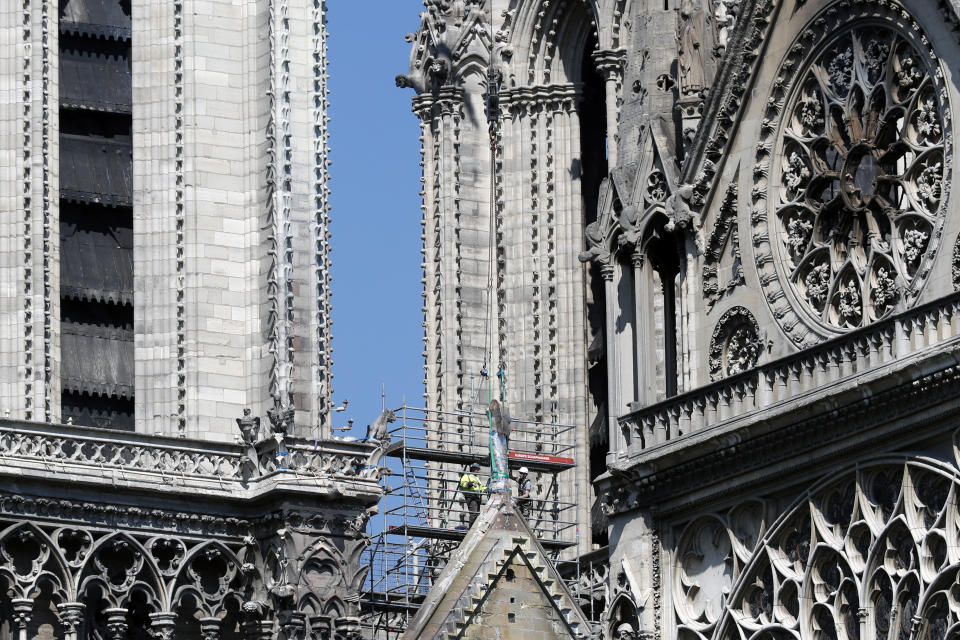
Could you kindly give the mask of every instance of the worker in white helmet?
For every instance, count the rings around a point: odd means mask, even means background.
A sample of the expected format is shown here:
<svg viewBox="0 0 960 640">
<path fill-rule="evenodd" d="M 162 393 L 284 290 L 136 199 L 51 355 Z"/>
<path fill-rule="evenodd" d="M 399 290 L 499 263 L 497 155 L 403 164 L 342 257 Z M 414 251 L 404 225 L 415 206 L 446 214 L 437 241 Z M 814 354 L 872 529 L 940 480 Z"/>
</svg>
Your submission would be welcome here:
<svg viewBox="0 0 960 640">
<path fill-rule="evenodd" d="M 532 488 L 532 482 L 529 477 L 529 471 L 527 467 L 521 467 L 518 471 L 519 474 L 517 482 L 518 486 L 517 499 L 517 505 L 521 514 L 526 518 L 529 518 L 532 506 L 532 498 L 531 494 Z"/>
</svg>

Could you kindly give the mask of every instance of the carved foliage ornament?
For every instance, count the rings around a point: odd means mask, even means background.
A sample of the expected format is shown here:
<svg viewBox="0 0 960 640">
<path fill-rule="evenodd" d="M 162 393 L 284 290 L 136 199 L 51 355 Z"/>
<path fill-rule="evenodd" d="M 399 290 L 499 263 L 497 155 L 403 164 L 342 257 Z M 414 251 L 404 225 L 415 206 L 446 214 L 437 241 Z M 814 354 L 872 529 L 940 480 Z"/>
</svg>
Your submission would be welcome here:
<svg viewBox="0 0 960 640">
<path fill-rule="evenodd" d="M 955 291 L 960 291 L 960 240 L 955 244 L 952 266 L 952 278 Z"/>
<path fill-rule="evenodd" d="M 717 380 L 740 373 L 754 367 L 763 351 L 763 346 L 758 325 L 752 314 L 744 307 L 733 307 L 724 313 L 719 320 L 712 335 L 709 353 L 711 379 Z"/>
<path fill-rule="evenodd" d="M 904 31 L 899 9 L 876 9 L 881 19 L 861 20 L 833 8 L 826 11 L 803 33 L 782 65 L 767 110 L 769 116 L 779 115 L 779 126 L 764 127 L 768 138 L 759 145 L 754 220 L 760 223 L 756 239 L 769 237 L 779 277 L 766 279 L 767 298 L 775 306 L 789 303 L 773 289 L 789 291 L 793 311 L 775 309 L 776 315 L 797 343 L 809 331 L 822 336 L 863 326 L 917 300 L 938 246 L 946 210 L 950 172 L 950 121 L 942 73 L 925 36 L 915 31 Z M 797 315 L 807 330 L 795 331 Z"/>
<path fill-rule="evenodd" d="M 935 463 L 915 459 L 905 462 L 891 461 L 863 466 L 820 485 L 780 517 L 770 531 L 745 541 L 730 521 L 705 521 L 686 534 L 679 553 L 676 610 L 681 638 L 817 638 L 831 640 L 867 637 L 882 640 L 944 640 L 960 631 L 960 591 L 956 588 L 960 566 L 960 516 L 957 509 L 958 480 L 955 469 L 946 469 Z M 706 586 L 702 589 L 690 587 L 699 580 Z"/>
</svg>

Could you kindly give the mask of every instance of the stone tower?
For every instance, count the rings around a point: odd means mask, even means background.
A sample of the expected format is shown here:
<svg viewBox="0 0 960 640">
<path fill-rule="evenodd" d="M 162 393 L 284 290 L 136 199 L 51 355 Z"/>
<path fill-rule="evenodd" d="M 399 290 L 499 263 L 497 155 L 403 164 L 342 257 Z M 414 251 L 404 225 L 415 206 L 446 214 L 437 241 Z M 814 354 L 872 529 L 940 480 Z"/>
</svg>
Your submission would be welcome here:
<svg viewBox="0 0 960 640">
<path fill-rule="evenodd" d="M 503 367 L 508 379 L 506 403 L 518 418 L 576 426 L 565 436 L 577 451 L 576 469 L 561 474 L 559 484 L 534 488 L 575 505 L 579 551 L 591 549 L 591 474 L 602 472 L 605 402 L 603 371 L 584 366 L 602 340 L 602 309 L 595 304 L 599 275 L 577 262 L 585 227 L 595 219 L 597 198 L 608 165 L 617 164 L 617 129 L 626 39 L 624 2 L 592 3 L 568 0 L 541 7 L 538 2 L 442 2 L 426 1 L 419 31 L 407 37 L 413 44 L 409 73 L 397 78 L 398 86 L 414 88 L 413 108 L 422 125 L 425 352 L 426 406 L 432 411 L 464 411 L 487 396 L 481 369 Z M 495 117 L 491 123 L 488 111 L 488 74 L 496 78 Z"/>
<path fill-rule="evenodd" d="M 4 415 L 25 420 L 61 421 L 223 441 L 234 439 L 233 418 L 248 406 L 259 416 L 275 405 L 294 408 L 294 430 L 303 435 L 326 436 L 330 394 L 329 275 L 326 36 L 322 2 L 310 0 L 270 0 L 196 8 L 187 0 L 162 3 L 121 0 L 30 1 L 7 5 L 0 14 L 6 87 L 0 135 L 5 171 L 0 183 L 3 201 L 3 332 L 0 401 Z"/>
<path fill-rule="evenodd" d="M 331 438 L 327 66 L 325 7 L 321 0 L 255 0 L 240 2 L 117 0 L 16 0 L 0 9 L 0 347 L 0 637 L 123 640 L 138 638 L 358 639 L 365 525 L 379 498 L 379 440 L 360 443 Z"/>
</svg>

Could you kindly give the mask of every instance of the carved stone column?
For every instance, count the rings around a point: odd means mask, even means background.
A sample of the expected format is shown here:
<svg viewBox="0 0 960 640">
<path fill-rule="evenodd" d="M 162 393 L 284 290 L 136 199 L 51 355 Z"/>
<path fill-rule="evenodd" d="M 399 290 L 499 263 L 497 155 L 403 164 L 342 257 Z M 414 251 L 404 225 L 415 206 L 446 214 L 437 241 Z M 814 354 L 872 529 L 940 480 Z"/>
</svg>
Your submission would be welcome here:
<svg viewBox="0 0 960 640">
<path fill-rule="evenodd" d="M 332 640 L 333 636 L 333 622 L 330 616 L 322 615 L 318 615 L 310 618 L 309 622 L 310 626 L 310 630 L 312 635 L 311 640 Z"/>
<path fill-rule="evenodd" d="M 362 640 L 361 631 L 360 619 L 356 617 L 340 617 L 335 622 L 335 640 Z"/>
<path fill-rule="evenodd" d="M 622 50 L 598 50 L 593 55 L 598 70 L 603 75 L 605 83 L 605 95 L 608 159 L 608 169 L 613 169 L 617 164 L 617 152 L 619 112 L 619 89 L 621 85 L 626 52 Z"/>
<path fill-rule="evenodd" d="M 108 640 L 125 640 L 128 631 L 127 616 L 128 613 L 126 608 L 109 608 L 104 610 L 104 615 L 106 619 L 107 637 Z"/>
<path fill-rule="evenodd" d="M 81 603 L 63 603 L 57 605 L 58 617 L 64 632 L 64 640 L 78 640 L 78 633 L 83 620 L 85 605 Z"/>
<path fill-rule="evenodd" d="M 243 632 L 245 640 L 271 640 L 273 637 L 274 625 L 273 621 L 263 620 L 250 620 L 243 623 Z"/>
<path fill-rule="evenodd" d="M 220 640 L 221 619 L 215 617 L 200 618 L 200 628 L 202 640 Z"/>
<path fill-rule="evenodd" d="M 13 623 L 18 632 L 19 640 L 27 640 L 28 626 L 32 618 L 33 599 L 18 598 L 11 601 L 13 612 Z"/>
<path fill-rule="evenodd" d="M 278 636 L 278 640 L 303 640 L 307 627 L 306 613 L 288 611 L 281 613 L 280 619 L 280 632 Z"/>
<path fill-rule="evenodd" d="M 618 376 L 619 368 L 619 354 L 616 343 L 616 325 L 618 296 L 615 280 L 616 265 L 611 261 L 601 265 L 601 273 L 604 284 L 606 313 L 605 314 L 605 339 L 607 359 L 606 367 L 611 377 Z M 623 437 L 618 435 L 620 432 L 617 421 L 619 379 L 607 379 L 607 410 L 608 428 L 610 432 L 611 456 L 615 457 L 627 455 L 625 451 L 619 451 L 615 448 L 616 444 L 623 444 Z"/>
<path fill-rule="evenodd" d="M 653 277 L 652 268 L 642 252 L 635 251 L 632 256 L 634 279 L 634 296 L 636 324 L 637 355 L 638 360 L 637 400 L 643 405 L 653 404 L 656 400 L 656 389 L 655 324 L 653 300 Z"/>
<path fill-rule="evenodd" d="M 173 640 L 176 626 L 176 614 L 172 612 L 150 613 L 151 627 L 151 633 L 156 640 Z"/>
</svg>

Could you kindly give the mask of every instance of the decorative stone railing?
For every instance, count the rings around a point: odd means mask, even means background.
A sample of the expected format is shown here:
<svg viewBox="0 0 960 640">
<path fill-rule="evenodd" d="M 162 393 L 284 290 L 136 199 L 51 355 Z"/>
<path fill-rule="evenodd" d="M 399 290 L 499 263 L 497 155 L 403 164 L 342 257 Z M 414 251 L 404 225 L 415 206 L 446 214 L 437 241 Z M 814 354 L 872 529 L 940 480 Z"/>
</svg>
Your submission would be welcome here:
<svg viewBox="0 0 960 640">
<path fill-rule="evenodd" d="M 0 466 L 22 463 L 36 463 L 63 466 L 76 465 L 108 471 L 117 470 L 171 476 L 213 479 L 221 484 L 225 481 L 245 482 L 251 478 L 285 470 L 316 475 L 376 477 L 376 447 L 372 444 L 333 440 L 307 441 L 288 438 L 282 445 L 272 438 L 259 442 L 255 447 L 257 460 L 251 459 L 248 448 L 239 445 L 180 439 L 67 425 L 8 421 L 0 421 Z M 280 450 L 287 452 L 284 456 L 277 455 Z"/>
<path fill-rule="evenodd" d="M 881 367 L 905 356 L 943 347 L 949 342 L 960 342 L 960 294 L 953 294 L 788 356 L 622 416 L 618 421 L 628 444 L 626 455 L 631 457 L 662 444 L 679 439 L 724 421 L 774 406 L 778 403 Z"/>
<path fill-rule="evenodd" d="M 20 458 L 68 464 L 198 476 L 214 476 L 226 479 L 242 479 L 241 461 L 243 454 L 239 447 L 206 442 L 177 440 L 127 432 L 121 432 L 68 425 L 15 422 L 0 423 L 0 464 L 11 458 Z"/>
<path fill-rule="evenodd" d="M 339 441 L 312 441 L 287 439 L 282 446 L 276 440 L 269 440 L 257 446 L 260 468 L 265 473 L 280 470 L 291 470 L 295 472 L 316 475 L 332 475 L 355 476 L 366 478 L 377 478 L 378 471 L 377 464 L 379 457 L 375 451 L 372 456 L 370 445 L 355 442 Z"/>
</svg>

